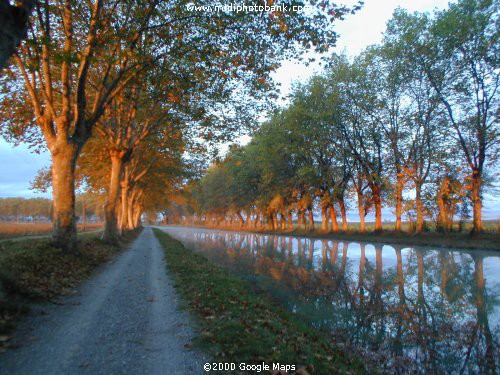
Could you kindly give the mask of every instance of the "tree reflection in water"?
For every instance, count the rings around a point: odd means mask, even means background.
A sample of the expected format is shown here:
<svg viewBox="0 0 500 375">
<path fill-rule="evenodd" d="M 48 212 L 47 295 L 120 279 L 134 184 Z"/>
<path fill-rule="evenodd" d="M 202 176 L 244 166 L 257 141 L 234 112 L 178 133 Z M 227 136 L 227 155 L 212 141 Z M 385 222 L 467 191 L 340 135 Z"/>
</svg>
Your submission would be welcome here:
<svg viewBox="0 0 500 375">
<path fill-rule="evenodd" d="M 269 291 L 289 309 L 306 320 L 316 328 L 330 331 L 340 347 L 351 352 L 357 352 L 384 372 L 447 373 L 495 373 L 499 369 L 500 309 L 500 276 L 490 271 L 488 283 L 484 273 L 484 261 L 500 263 L 500 256 L 495 253 L 436 250 L 398 246 L 374 245 L 278 236 L 179 228 L 166 228 L 168 232 L 193 250 L 201 252 L 213 261 L 254 282 Z"/>
</svg>

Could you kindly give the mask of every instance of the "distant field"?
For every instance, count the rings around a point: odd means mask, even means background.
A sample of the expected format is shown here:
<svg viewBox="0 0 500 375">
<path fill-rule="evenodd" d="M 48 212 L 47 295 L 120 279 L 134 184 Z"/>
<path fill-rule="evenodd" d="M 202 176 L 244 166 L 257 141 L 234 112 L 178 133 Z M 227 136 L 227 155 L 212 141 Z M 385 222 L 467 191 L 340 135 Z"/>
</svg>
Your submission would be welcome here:
<svg viewBox="0 0 500 375">
<path fill-rule="evenodd" d="M 23 236 L 45 234 L 52 232 L 52 223 L 20 223 L 4 222 L 0 222 L 0 239 L 4 239 Z M 98 229 L 102 227 L 102 224 L 85 224 L 85 231 L 93 231 Z M 83 231 L 83 227 L 79 223 L 78 227 L 78 231 Z"/>
</svg>

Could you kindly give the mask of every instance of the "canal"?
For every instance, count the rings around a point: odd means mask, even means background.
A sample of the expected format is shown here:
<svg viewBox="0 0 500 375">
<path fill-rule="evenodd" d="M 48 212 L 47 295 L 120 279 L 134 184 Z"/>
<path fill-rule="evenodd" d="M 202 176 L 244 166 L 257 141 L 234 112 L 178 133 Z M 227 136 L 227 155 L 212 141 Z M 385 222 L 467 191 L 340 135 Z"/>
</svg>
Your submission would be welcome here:
<svg viewBox="0 0 500 375">
<path fill-rule="evenodd" d="M 496 252 L 454 249 L 438 250 L 430 248 L 302 238 L 285 236 L 178 227 L 160 227 L 189 248 L 268 292 L 286 308 L 317 329 L 330 332 L 341 349 L 361 356 L 384 372 L 395 373 L 495 373 L 499 370 L 500 318 L 500 253 Z"/>
</svg>

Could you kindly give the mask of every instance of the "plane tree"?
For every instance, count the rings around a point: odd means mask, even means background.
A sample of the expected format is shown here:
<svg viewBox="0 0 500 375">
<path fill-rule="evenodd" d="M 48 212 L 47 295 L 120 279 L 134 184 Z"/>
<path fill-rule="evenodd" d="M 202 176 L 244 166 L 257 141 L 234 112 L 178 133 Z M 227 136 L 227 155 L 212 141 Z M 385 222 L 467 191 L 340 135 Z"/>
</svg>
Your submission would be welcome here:
<svg viewBox="0 0 500 375">
<path fill-rule="evenodd" d="M 375 122 L 377 127 L 383 132 L 383 142 L 386 146 L 387 152 L 385 161 L 388 168 L 392 170 L 391 174 L 394 178 L 393 188 L 395 205 L 395 230 L 400 232 L 401 228 L 403 205 L 403 192 L 410 178 L 409 163 L 411 144 L 411 129 L 409 120 L 411 103 L 406 91 L 409 75 L 404 59 L 399 58 L 400 52 L 398 46 L 387 41 L 380 46 L 370 47 L 366 53 L 369 82 L 364 85 L 365 94 L 373 96 L 368 100 L 356 100 L 357 105 L 365 112 L 371 122 Z"/>
<path fill-rule="evenodd" d="M 496 161 L 498 156 L 498 137 L 499 133 L 498 122 L 499 50 L 498 43 L 491 43 L 499 37 L 498 7 L 495 1 L 471 0 L 460 0 L 445 10 L 437 13 L 435 18 L 423 25 L 419 38 L 413 39 L 414 52 L 412 56 L 414 62 L 420 65 L 446 114 L 451 128 L 460 147 L 462 156 L 469 169 L 469 183 L 470 197 L 473 208 L 473 232 L 482 232 L 482 196 L 485 168 Z M 416 13 L 412 18 L 425 17 Z"/>
<path fill-rule="evenodd" d="M 370 59 L 364 54 L 355 59 L 355 61 L 351 64 L 344 60 L 337 59 L 331 74 L 332 79 L 343 93 L 339 110 L 341 118 L 339 122 L 347 148 L 355 160 L 363 171 L 363 175 L 370 187 L 375 214 L 375 230 L 382 230 L 382 190 L 387 181 L 384 175 L 386 169 L 385 162 L 387 149 L 385 141 L 385 133 L 380 121 L 373 121 L 370 115 L 378 105 L 376 92 L 378 88 L 371 83 L 376 81 L 376 72 L 369 69 Z"/>
</svg>

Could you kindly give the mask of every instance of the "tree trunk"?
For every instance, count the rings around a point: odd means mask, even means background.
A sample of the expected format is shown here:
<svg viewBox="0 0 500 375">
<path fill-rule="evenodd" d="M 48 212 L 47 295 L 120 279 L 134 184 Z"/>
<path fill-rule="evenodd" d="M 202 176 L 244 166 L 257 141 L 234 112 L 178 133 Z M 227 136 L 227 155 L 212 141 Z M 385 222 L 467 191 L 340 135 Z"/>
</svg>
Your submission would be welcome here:
<svg viewBox="0 0 500 375">
<path fill-rule="evenodd" d="M 300 230 L 300 226 L 304 224 L 304 215 L 302 211 L 298 211 L 297 213 L 298 219 L 298 227 Z"/>
<path fill-rule="evenodd" d="M 288 221 L 288 228 L 289 230 L 293 230 L 294 229 L 293 222 L 293 218 L 292 211 L 290 210 L 287 211 Z"/>
<path fill-rule="evenodd" d="M 421 191 L 422 185 L 420 181 L 416 181 L 416 196 L 415 200 L 416 204 L 416 211 L 417 215 L 416 226 L 416 232 L 420 234 L 423 230 L 424 222 L 423 208 L 423 204 L 421 196 Z"/>
<path fill-rule="evenodd" d="M 86 205 L 85 198 L 82 198 L 82 231 L 85 231 L 86 229 Z"/>
<path fill-rule="evenodd" d="M 310 226 L 309 230 L 312 231 L 314 231 L 314 217 L 312 208 L 309 208 L 308 210 L 308 214 Z"/>
<path fill-rule="evenodd" d="M 277 214 L 278 213 L 274 212 L 271 214 L 272 220 L 272 229 L 274 230 L 278 230 L 279 226 L 278 228 L 278 219 Z"/>
<path fill-rule="evenodd" d="M 445 176 L 441 182 L 441 185 L 437 197 L 437 203 L 439 212 L 438 213 L 437 227 L 437 231 L 444 232 L 448 231 L 448 215 L 447 208 L 445 200 L 445 196 L 448 190 L 448 184 L 449 180 Z"/>
<path fill-rule="evenodd" d="M 134 228 L 133 215 L 133 211 L 136 193 L 136 189 L 132 189 L 132 192 L 129 194 L 127 208 L 127 229 L 129 230 L 133 230 Z"/>
<path fill-rule="evenodd" d="M 141 226 L 141 222 L 142 208 L 140 204 L 136 204 L 134 208 L 134 218 L 133 220 L 134 224 L 134 229 L 138 228 Z"/>
<path fill-rule="evenodd" d="M 331 223 L 331 228 L 332 232 L 338 232 L 339 228 L 337 218 L 335 207 L 333 203 L 332 203 L 330 207 L 330 216 L 332 224 Z"/>
<path fill-rule="evenodd" d="M 260 229 L 260 212 L 258 211 L 256 211 L 256 214 L 254 223 L 253 227 L 256 229 Z"/>
<path fill-rule="evenodd" d="M 404 183 L 403 178 L 400 173 L 397 174 L 396 187 L 396 217 L 395 230 L 397 231 L 401 231 L 401 221 L 402 213 L 403 201 L 403 197 L 402 192 L 403 194 Z"/>
<path fill-rule="evenodd" d="M 76 161 L 79 149 L 77 145 L 71 144 L 59 145 L 52 152 L 52 176 L 53 198 L 53 245 L 66 251 L 73 252 L 77 252 L 77 246 L 75 208 L 75 173 Z"/>
<path fill-rule="evenodd" d="M 339 205 L 341 211 L 342 223 L 342 229 L 343 231 L 347 231 L 348 229 L 347 219 L 346 210 L 344 199 L 343 197 L 342 197 L 338 199 Z"/>
<path fill-rule="evenodd" d="M 120 187 L 120 180 L 123 163 L 122 157 L 123 158 L 122 152 L 114 150 L 110 150 L 111 168 L 111 173 L 107 201 L 105 205 L 105 227 L 103 235 L 103 240 L 109 243 L 116 243 L 118 238 L 118 225 L 116 211 L 117 213 L 117 204 Z"/>
<path fill-rule="evenodd" d="M 238 211 L 237 214 L 237 216 L 239 220 L 239 229 L 241 229 L 244 225 L 245 221 L 240 211 Z"/>
<path fill-rule="evenodd" d="M 246 228 L 250 228 L 251 226 L 251 221 L 252 213 L 250 209 L 248 211 L 247 209 L 246 215 L 246 219 L 245 226 Z"/>
<path fill-rule="evenodd" d="M 122 208 L 121 197 L 119 194 L 117 200 L 116 205 L 116 209 L 115 213 L 116 219 L 116 230 L 119 238 L 120 234 L 121 236 L 121 231 L 120 224 L 122 220 Z"/>
<path fill-rule="evenodd" d="M 372 193 L 374 206 L 375 210 L 375 231 L 381 231 L 382 229 L 382 215 L 381 211 L 382 207 L 381 196 L 381 186 L 375 183 L 372 183 L 371 186 Z"/>
<path fill-rule="evenodd" d="M 286 230 L 286 217 L 283 211 L 280 211 L 280 229 L 282 230 Z"/>
<path fill-rule="evenodd" d="M 482 180 L 480 171 L 476 169 L 472 172 L 471 191 L 471 197 L 473 208 L 473 226 L 472 233 L 480 233 L 483 231 L 482 222 L 482 207 L 481 190 Z"/>
<path fill-rule="evenodd" d="M 321 227 L 321 231 L 323 232 L 327 232 L 328 230 L 328 215 L 327 217 L 328 211 L 328 206 L 324 205 L 322 205 L 321 210 L 321 220 L 322 218 Z"/>
<path fill-rule="evenodd" d="M 361 190 L 358 190 L 357 193 L 358 206 L 358 210 L 360 221 L 360 225 L 359 229 L 361 233 L 364 233 L 366 229 L 365 224 L 365 214 L 366 216 L 363 199 L 363 194 Z"/>
<path fill-rule="evenodd" d="M 274 229 L 273 225 L 274 227 L 274 221 L 273 214 L 267 214 L 267 228 L 268 230 L 272 230 Z"/>
<path fill-rule="evenodd" d="M 129 187 L 128 180 L 122 180 L 121 185 L 121 216 L 120 220 L 119 229 L 120 234 L 127 230 L 128 218 L 129 209 L 128 211 L 129 197 Z"/>
</svg>

